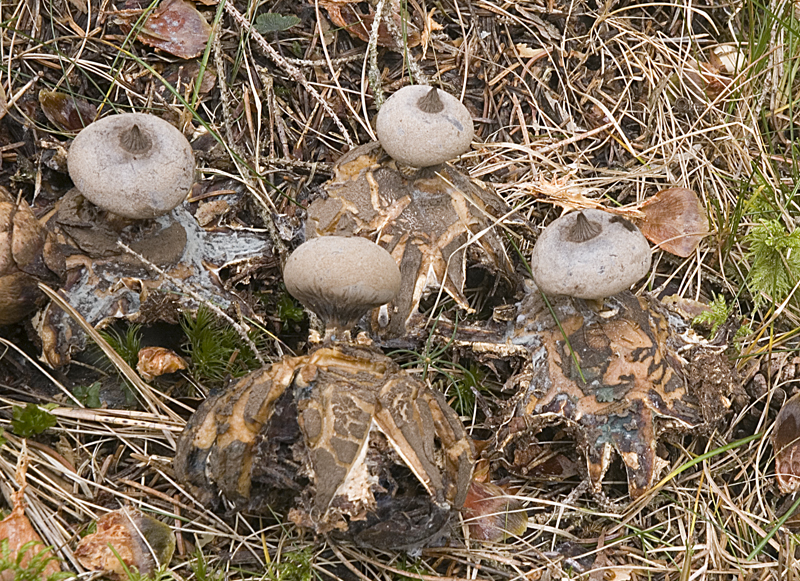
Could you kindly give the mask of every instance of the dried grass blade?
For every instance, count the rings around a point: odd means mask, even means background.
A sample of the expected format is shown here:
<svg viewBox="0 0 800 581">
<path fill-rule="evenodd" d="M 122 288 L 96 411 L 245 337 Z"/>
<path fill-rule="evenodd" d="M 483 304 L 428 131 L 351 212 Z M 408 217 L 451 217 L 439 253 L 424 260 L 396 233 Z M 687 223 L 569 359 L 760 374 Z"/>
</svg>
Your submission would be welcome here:
<svg viewBox="0 0 800 581">
<path fill-rule="evenodd" d="M 58 293 L 45 284 L 40 283 L 39 288 L 55 303 L 72 317 L 98 346 L 102 349 L 105 354 L 119 370 L 123 375 L 140 393 L 151 412 L 158 415 L 160 409 L 170 420 L 181 422 L 180 416 L 167 406 L 156 394 L 155 390 L 141 379 L 138 375 L 108 343 L 96 329 L 85 320 L 83 316 Z M 171 444 L 175 444 L 174 438 L 169 431 L 165 429 L 164 434 Z"/>
</svg>

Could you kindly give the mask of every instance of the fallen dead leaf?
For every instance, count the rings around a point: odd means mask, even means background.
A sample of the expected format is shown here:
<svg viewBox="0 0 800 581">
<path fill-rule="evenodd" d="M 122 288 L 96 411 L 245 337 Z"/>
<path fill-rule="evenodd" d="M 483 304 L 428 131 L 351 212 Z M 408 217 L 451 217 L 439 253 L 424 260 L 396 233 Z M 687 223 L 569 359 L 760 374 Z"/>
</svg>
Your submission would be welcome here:
<svg viewBox="0 0 800 581">
<path fill-rule="evenodd" d="M 88 535 L 81 540 L 73 553 L 83 566 L 92 571 L 102 571 L 111 579 L 121 580 L 129 578 L 126 568 L 135 567 L 142 575 L 148 575 L 161 565 L 169 563 L 175 548 L 175 536 L 169 526 L 132 508 L 125 508 L 110 512 L 98 519 L 96 532 Z"/>
<path fill-rule="evenodd" d="M 19 565 L 25 569 L 32 559 L 44 548 L 44 543 L 39 535 L 33 528 L 25 513 L 25 506 L 24 493 L 27 485 L 26 476 L 28 461 L 27 451 L 23 449 L 17 466 L 15 478 L 20 489 L 13 493 L 13 508 L 11 513 L 0 522 L 0 539 L 7 539 L 9 552 L 12 557 L 20 558 Z M 42 572 L 42 579 L 61 571 L 59 562 L 48 550 L 43 560 L 48 561 Z M 0 581 L 14 581 L 14 573 L 11 569 L 0 572 Z M 19 557 L 18 552 L 25 547 L 23 556 Z"/>
<path fill-rule="evenodd" d="M 211 27 L 193 4 L 185 0 L 162 0 L 158 7 L 147 19 L 137 35 L 137 40 L 152 47 L 163 50 L 180 58 L 187 59 L 197 57 L 204 51 L 211 32 Z M 120 26 L 128 32 L 138 16 L 135 10 L 124 16 L 120 16 Z"/>
<path fill-rule="evenodd" d="M 97 116 L 97 110 L 93 105 L 82 99 L 75 96 L 43 89 L 39 93 L 39 102 L 43 112 L 49 121 L 64 131 L 77 132 L 94 121 Z"/>
<path fill-rule="evenodd" d="M 640 209 L 645 215 L 644 219 L 633 219 L 646 238 L 663 250 L 681 257 L 686 257 L 692 254 L 702 239 L 709 234 L 706 213 L 699 199 L 694 191 L 686 188 L 669 188 L 659 192 L 641 205 Z"/>
</svg>

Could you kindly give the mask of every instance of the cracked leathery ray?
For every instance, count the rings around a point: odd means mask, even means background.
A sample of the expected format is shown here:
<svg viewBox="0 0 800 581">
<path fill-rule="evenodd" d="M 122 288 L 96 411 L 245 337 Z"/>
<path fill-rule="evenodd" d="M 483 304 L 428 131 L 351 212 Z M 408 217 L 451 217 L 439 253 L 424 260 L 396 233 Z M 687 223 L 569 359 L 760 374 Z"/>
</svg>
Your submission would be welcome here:
<svg viewBox="0 0 800 581">
<path fill-rule="evenodd" d="M 186 483 L 202 504 L 217 504 L 222 496 L 239 508 L 267 515 L 285 511 L 294 523 L 317 532 L 379 548 L 406 548 L 422 546 L 440 537 L 466 497 L 471 478 L 473 462 L 472 444 L 458 417 L 441 394 L 420 383 L 374 347 L 339 343 L 318 348 L 306 356 L 285 358 L 247 376 L 223 394 L 207 399 L 192 417 L 179 442 L 174 467 L 179 480 Z"/>
<path fill-rule="evenodd" d="M 401 269 L 403 284 L 396 300 L 372 314 L 372 327 L 383 339 L 418 335 L 425 324 L 425 319 L 417 310 L 425 294 L 440 288 L 464 310 L 472 310 L 464 291 L 467 269 L 472 266 L 481 266 L 513 287 L 517 282 L 512 265 L 497 232 L 497 225 L 514 221 L 526 224 L 488 187 L 466 177 L 448 164 L 415 170 L 400 166 L 385 154 L 376 142 L 355 149 L 341 158 L 335 166 L 333 178 L 323 186 L 328 197 L 315 200 L 309 207 L 306 228 L 307 238 L 328 235 L 357 235 L 377 242 L 392 254 Z"/>
<path fill-rule="evenodd" d="M 514 460 L 525 456 L 518 448 L 529 444 L 529 437 L 548 425 L 562 424 L 576 440 L 586 460 L 589 483 L 598 494 L 615 451 L 626 469 L 630 498 L 638 498 L 652 488 L 668 464 L 657 452 L 658 442 L 667 434 L 712 428 L 741 393 L 740 381 L 721 347 L 714 346 L 693 334 L 677 315 L 671 314 L 655 299 L 635 296 L 627 291 L 607 298 L 601 307 L 585 300 L 551 296 L 552 315 L 535 286 L 517 306 L 516 316 L 506 324 L 491 323 L 479 328 L 462 327 L 456 334 L 457 344 L 470 347 L 479 359 L 488 362 L 499 357 L 521 359 L 520 368 L 505 386 L 516 391 L 504 416 L 497 421 L 503 426 L 489 455 L 515 473 L 525 474 L 526 468 Z"/>
</svg>

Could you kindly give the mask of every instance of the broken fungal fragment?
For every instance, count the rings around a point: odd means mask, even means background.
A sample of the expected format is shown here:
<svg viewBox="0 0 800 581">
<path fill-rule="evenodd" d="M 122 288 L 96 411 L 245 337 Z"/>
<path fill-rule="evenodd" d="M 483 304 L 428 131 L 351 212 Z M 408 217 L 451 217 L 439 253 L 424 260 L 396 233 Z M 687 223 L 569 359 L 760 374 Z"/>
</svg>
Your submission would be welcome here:
<svg viewBox="0 0 800 581">
<path fill-rule="evenodd" d="M 222 495 L 238 508 L 267 515 L 283 512 L 298 526 L 368 546 L 386 549 L 418 548 L 440 537 L 465 500 L 472 474 L 473 446 L 456 412 L 449 406 L 443 395 L 410 376 L 389 358 L 373 347 L 338 342 L 301 357 L 287 357 L 247 376 L 226 392 L 208 398 L 190 419 L 178 443 L 173 465 L 176 475 L 204 505 L 217 505 Z"/>
<path fill-rule="evenodd" d="M 531 262 L 531 268 L 534 280 L 541 291 L 550 295 L 563 295 L 586 299 L 601 299 L 628 289 L 648 272 L 651 262 L 650 249 L 647 241 L 634 224 L 624 218 L 599 210 L 587 209 L 560 217 L 550 224 L 540 236 L 534 247 Z"/>
<path fill-rule="evenodd" d="M 0 186 L 0 325 L 12 324 L 20 321 L 32 312 L 43 297 L 38 287 L 39 281 L 51 283 L 57 282 L 64 273 L 64 259 L 55 241 L 55 237 L 41 226 L 33 212 L 25 201 L 21 200 L 17 203 L 5 189 Z"/>
<path fill-rule="evenodd" d="M 85 198 L 106 211 L 131 219 L 150 219 L 168 213 L 184 200 L 194 181 L 195 162 L 191 146 L 180 131 L 159 117 L 137 113 L 127 113 L 106 117 L 89 125 L 79 133 L 71 145 L 68 155 L 68 169 L 75 186 Z"/>
<path fill-rule="evenodd" d="M 152 346 L 143 348 L 138 352 L 138 361 L 136 369 L 145 381 L 150 381 L 159 376 L 187 369 L 187 365 L 184 359 L 171 350 L 163 347 Z"/>
<path fill-rule="evenodd" d="M 474 134 L 472 119 L 468 110 L 460 101 L 451 95 L 434 87 L 412 85 L 401 88 L 385 101 L 377 116 L 376 131 L 382 147 L 396 161 L 416 167 L 426 167 L 441 164 L 468 151 Z"/>
<path fill-rule="evenodd" d="M 371 309 L 386 304 L 394 298 L 400 288 L 401 277 L 396 262 L 386 250 L 364 238 L 357 237 L 323 236 L 306 242 L 296 249 L 287 261 L 284 270 L 284 280 L 287 291 L 323 320 L 328 334 L 335 336 L 349 330 Z"/>
</svg>

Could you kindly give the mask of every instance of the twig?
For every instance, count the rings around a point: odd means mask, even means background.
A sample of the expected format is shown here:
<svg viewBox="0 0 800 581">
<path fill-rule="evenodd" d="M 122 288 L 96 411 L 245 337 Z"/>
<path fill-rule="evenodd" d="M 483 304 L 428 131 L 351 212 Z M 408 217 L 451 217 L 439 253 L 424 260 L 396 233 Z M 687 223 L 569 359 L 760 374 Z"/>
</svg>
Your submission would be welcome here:
<svg viewBox="0 0 800 581">
<path fill-rule="evenodd" d="M 369 84 L 373 94 L 374 103 L 379 110 L 383 104 L 385 98 L 381 83 L 381 76 L 377 61 L 377 43 L 379 35 L 380 24 L 383 18 L 385 9 L 385 0 L 379 0 L 375 9 L 375 13 L 367 49 L 369 64 L 369 70 L 367 76 Z"/>
<path fill-rule="evenodd" d="M 343 123 L 329 105 L 309 82 L 298 68 L 291 64 L 274 49 L 264 38 L 243 16 L 234 6 L 230 0 L 226 0 L 225 9 L 238 25 L 249 33 L 266 55 L 270 58 L 296 81 L 300 83 L 312 96 L 333 121 L 342 134 L 343 138 L 350 147 L 354 147 L 354 143 Z"/>
</svg>

